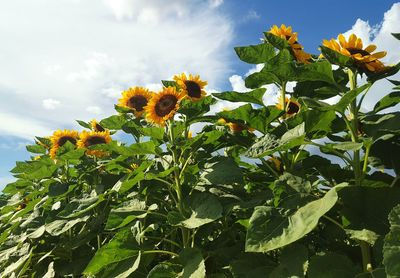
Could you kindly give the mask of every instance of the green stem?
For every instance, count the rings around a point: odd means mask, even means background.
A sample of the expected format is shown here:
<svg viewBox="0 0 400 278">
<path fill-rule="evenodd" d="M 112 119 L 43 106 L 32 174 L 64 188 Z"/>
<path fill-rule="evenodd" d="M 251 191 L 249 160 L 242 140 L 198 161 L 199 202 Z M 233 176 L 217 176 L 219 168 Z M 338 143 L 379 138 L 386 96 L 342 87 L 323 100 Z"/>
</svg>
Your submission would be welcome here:
<svg viewBox="0 0 400 278">
<path fill-rule="evenodd" d="M 343 224 L 341 224 L 332 218 L 326 215 L 323 215 L 323 217 L 339 227 L 343 230 L 344 230 L 343 226 L 341 225 Z"/>
<path fill-rule="evenodd" d="M 101 234 L 97 235 L 97 248 L 100 249 L 102 244 L 101 241 L 101 235 L 99 235 Z"/>
<path fill-rule="evenodd" d="M 368 164 L 367 164 L 369 152 L 369 148 L 367 148 L 363 166 L 362 173 L 360 166 L 360 151 L 355 149 L 353 158 L 354 164 L 354 168 L 355 186 L 361 186 L 361 180 L 367 168 Z M 357 104 L 357 99 L 355 98 L 352 102 L 350 106 L 350 110 L 352 117 L 351 127 L 350 131 L 352 135 L 352 141 L 356 143 L 359 141 L 358 136 L 358 111 L 359 107 Z M 371 258 L 370 247 L 368 243 L 364 241 L 359 241 L 361 251 L 363 268 L 364 272 L 366 272 L 372 269 L 371 262 Z M 350 68 L 348 72 L 350 84 L 350 90 L 353 90 L 357 88 L 357 72 L 353 72 Z"/>
<path fill-rule="evenodd" d="M 264 158 L 260 158 L 260 159 L 264 166 L 265 166 L 272 172 L 275 177 L 279 178 L 279 174 L 272 168 Z"/>
<path fill-rule="evenodd" d="M 369 145 L 366 147 L 366 151 L 364 157 L 363 169 L 362 172 L 363 170 L 363 175 L 365 175 L 367 171 L 368 163 L 368 159 L 371 147 L 371 145 Z"/>
<path fill-rule="evenodd" d="M 147 250 L 149 251 L 144 251 L 142 252 L 143 256 L 145 254 L 151 254 L 156 253 L 167 254 L 175 257 L 179 257 L 180 256 L 176 253 L 164 250 Z"/>
</svg>

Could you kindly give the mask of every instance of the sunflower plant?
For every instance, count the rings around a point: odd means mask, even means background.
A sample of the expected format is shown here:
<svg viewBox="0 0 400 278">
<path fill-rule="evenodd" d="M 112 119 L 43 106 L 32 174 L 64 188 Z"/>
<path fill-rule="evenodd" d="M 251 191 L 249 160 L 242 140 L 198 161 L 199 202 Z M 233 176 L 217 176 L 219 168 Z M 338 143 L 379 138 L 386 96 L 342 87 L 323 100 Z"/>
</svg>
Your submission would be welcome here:
<svg viewBox="0 0 400 278">
<path fill-rule="evenodd" d="M 400 201 L 399 178 L 400 165 L 396 157 L 400 155 L 399 114 L 394 108 L 399 102 L 399 81 L 389 79 L 395 88 L 368 111 L 362 101 L 372 86 L 398 72 L 400 65 L 388 66 L 380 60 L 386 54 L 373 45 L 365 46 L 356 35 L 323 41 L 318 54 L 306 53 L 297 34 L 290 26 L 271 27 L 260 44 L 234 48 L 238 57 L 248 64 L 262 64 L 262 69 L 248 76 L 245 81 L 248 92 L 231 91 L 208 94 L 205 81 L 198 75 L 182 73 L 161 82 L 164 87 L 157 93 L 142 87 L 132 87 L 123 91 L 115 106 L 116 114 L 100 120 L 78 121 L 84 131 L 60 130 L 47 137 L 36 137 L 34 144 L 26 147 L 32 154 L 32 160 L 18 162 L 12 171 L 17 180 L 7 185 L 0 196 L 0 277 L 323 277 L 397 277 L 400 273 L 398 259 L 400 255 L 399 226 Z M 235 109 L 212 112 L 219 101 L 243 103 Z M 274 97 L 265 87 L 271 83 L 278 91 L 277 104 L 265 106 L 264 99 Z M 338 96 L 339 100 L 333 104 L 324 100 Z M 293 89 L 288 89 L 288 82 L 295 82 Z"/>
</svg>

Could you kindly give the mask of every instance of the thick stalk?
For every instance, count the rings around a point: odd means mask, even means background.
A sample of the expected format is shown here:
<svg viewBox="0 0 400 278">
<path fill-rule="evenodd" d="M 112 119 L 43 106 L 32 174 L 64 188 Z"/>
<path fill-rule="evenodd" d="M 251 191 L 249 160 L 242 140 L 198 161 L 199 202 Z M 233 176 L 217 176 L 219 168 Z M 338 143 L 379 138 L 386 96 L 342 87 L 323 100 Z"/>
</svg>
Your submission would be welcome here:
<svg viewBox="0 0 400 278">
<path fill-rule="evenodd" d="M 362 171 L 360 160 L 360 154 L 359 150 L 354 151 L 353 164 L 354 169 L 355 185 L 360 187 L 364 169 L 368 168 L 366 160 L 368 159 L 368 154 L 369 150 L 367 149 L 366 155 L 364 161 L 363 173 Z M 357 99 L 355 98 L 352 102 L 350 106 L 350 110 L 352 117 L 351 128 L 350 130 L 353 143 L 359 141 L 358 136 L 358 112 Z M 362 259 L 362 263 L 364 272 L 370 271 L 372 270 L 371 259 L 370 247 L 368 243 L 364 241 L 359 241 L 361 251 Z M 353 90 L 357 88 L 357 73 L 349 69 L 348 73 L 350 85 L 350 90 Z"/>
</svg>

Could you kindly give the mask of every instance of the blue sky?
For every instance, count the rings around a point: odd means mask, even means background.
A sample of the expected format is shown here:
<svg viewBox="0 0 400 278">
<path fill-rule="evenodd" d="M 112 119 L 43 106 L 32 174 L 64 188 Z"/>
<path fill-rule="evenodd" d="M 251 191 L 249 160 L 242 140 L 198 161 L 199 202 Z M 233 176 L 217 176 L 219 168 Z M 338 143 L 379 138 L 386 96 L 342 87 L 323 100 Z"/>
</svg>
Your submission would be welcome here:
<svg viewBox="0 0 400 278">
<path fill-rule="evenodd" d="M 336 37 L 338 33 L 355 32 L 365 40 L 377 44 L 379 50 L 389 50 L 387 62 L 392 63 L 400 59 L 397 42 L 389 36 L 389 32 L 400 32 L 400 4 L 394 5 L 397 1 L 295 1 L 195 0 L 191 1 L 171 0 L 167 8 L 162 0 L 84 0 L 38 0 L 34 1 L 12 0 L 3 3 L 0 12 L 0 62 L 0 121 L 0 188 L 12 179 L 9 171 L 17 160 L 23 160 L 29 157 L 24 147 L 35 135 L 46 136 L 58 128 L 77 128 L 74 119 L 89 120 L 96 118 L 100 119 L 111 115 L 120 91 L 130 86 L 140 85 L 155 89 L 159 87 L 159 80 L 170 78 L 173 74 L 185 71 L 199 74 L 209 82 L 209 91 L 243 90 L 243 78 L 252 67 L 239 61 L 235 55 L 232 47 L 258 43 L 263 31 L 267 31 L 273 24 L 291 25 L 299 34 L 299 39 L 307 51 L 315 53 L 322 39 Z"/>
</svg>

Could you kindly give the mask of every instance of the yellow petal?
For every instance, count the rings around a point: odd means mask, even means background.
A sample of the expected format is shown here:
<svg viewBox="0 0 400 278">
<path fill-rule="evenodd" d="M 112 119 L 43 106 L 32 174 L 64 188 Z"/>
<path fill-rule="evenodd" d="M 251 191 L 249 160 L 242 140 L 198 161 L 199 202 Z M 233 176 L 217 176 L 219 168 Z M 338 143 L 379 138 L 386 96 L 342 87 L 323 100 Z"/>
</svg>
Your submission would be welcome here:
<svg viewBox="0 0 400 278">
<path fill-rule="evenodd" d="M 356 40 L 357 40 L 357 36 L 355 34 L 351 34 L 348 41 L 348 48 L 355 48 Z"/>
<path fill-rule="evenodd" d="M 387 53 L 386 51 L 380 51 L 382 52 L 377 52 L 371 55 L 374 57 L 378 59 L 385 57 Z"/>
<path fill-rule="evenodd" d="M 363 43 L 361 39 L 362 38 L 357 38 L 355 46 L 356 48 L 361 49 L 363 48 Z"/>
<path fill-rule="evenodd" d="M 343 48 L 347 48 L 347 43 L 345 37 L 344 38 L 343 34 L 339 34 L 338 37 L 338 41 L 339 39 L 340 44 Z"/>
<path fill-rule="evenodd" d="M 377 46 L 372 44 L 368 46 L 364 49 L 364 50 L 370 53 L 371 53 L 376 50 Z"/>
</svg>

